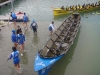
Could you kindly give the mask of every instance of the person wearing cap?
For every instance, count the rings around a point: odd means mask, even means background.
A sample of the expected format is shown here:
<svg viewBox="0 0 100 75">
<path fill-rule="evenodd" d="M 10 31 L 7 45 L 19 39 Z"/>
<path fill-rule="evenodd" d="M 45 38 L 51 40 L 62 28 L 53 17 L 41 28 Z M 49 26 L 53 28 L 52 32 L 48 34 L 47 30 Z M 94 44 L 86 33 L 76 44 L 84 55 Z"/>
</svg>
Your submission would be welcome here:
<svg viewBox="0 0 100 75">
<path fill-rule="evenodd" d="M 36 22 L 34 21 L 36 20 L 33 20 L 30 26 L 31 29 L 33 30 L 34 34 L 37 34 L 37 30 L 38 26 Z"/>
<path fill-rule="evenodd" d="M 57 28 L 54 24 L 54 22 L 53 20 L 49 26 L 50 35 L 52 35 L 55 30 L 56 32 L 56 28 Z"/>
<path fill-rule="evenodd" d="M 27 13 L 24 13 L 23 20 L 23 26 L 25 23 L 26 26 L 24 27 L 27 27 L 28 18 L 26 14 Z"/>
<path fill-rule="evenodd" d="M 17 47 L 17 37 L 16 32 L 17 31 L 13 30 L 12 31 L 11 39 L 14 44 L 15 47 Z"/>
<path fill-rule="evenodd" d="M 14 22 L 14 26 L 16 26 L 16 22 L 17 18 L 16 14 L 13 12 L 12 11 L 10 16 L 12 17 L 12 21 Z"/>
<path fill-rule="evenodd" d="M 17 41 L 20 47 L 21 56 L 23 56 L 23 50 L 25 52 L 24 48 L 25 36 L 22 32 L 23 31 L 20 31 L 17 37 Z"/>
<path fill-rule="evenodd" d="M 19 74 L 21 73 L 20 68 L 20 63 L 19 52 L 16 48 L 16 47 L 13 46 L 12 49 L 13 51 L 12 52 L 8 57 L 7 61 L 13 58 L 13 62 L 16 70 Z"/>
</svg>

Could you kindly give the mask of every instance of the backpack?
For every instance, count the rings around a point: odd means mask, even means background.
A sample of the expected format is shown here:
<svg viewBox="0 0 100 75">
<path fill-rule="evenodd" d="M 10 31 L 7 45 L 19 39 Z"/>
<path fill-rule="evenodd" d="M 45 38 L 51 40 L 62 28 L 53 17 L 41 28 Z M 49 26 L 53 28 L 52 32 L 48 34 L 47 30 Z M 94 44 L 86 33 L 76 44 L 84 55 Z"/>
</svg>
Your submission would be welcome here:
<svg viewBox="0 0 100 75">
<path fill-rule="evenodd" d="M 37 22 L 36 24 L 35 22 L 31 24 L 31 26 L 34 30 L 37 26 Z"/>
</svg>

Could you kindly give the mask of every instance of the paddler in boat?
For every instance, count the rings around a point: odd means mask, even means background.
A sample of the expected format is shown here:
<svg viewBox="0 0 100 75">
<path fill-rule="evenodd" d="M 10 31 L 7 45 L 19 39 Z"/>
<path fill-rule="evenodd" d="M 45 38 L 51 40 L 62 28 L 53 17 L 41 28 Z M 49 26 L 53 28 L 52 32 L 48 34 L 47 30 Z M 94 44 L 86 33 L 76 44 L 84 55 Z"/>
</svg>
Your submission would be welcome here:
<svg viewBox="0 0 100 75">
<path fill-rule="evenodd" d="M 82 6 L 80 6 L 80 10 L 82 10 Z"/>
<path fill-rule="evenodd" d="M 12 17 L 12 20 L 14 24 L 14 26 L 16 26 L 16 22 L 17 18 L 16 14 L 13 12 L 12 11 L 10 16 Z"/>
<path fill-rule="evenodd" d="M 72 9 L 75 10 L 76 10 L 75 6 L 73 4 Z"/>
<path fill-rule="evenodd" d="M 82 8 L 85 9 L 85 4 L 83 4 Z"/>
<path fill-rule="evenodd" d="M 92 3 L 91 6 L 94 7 L 94 3 Z"/>
<path fill-rule="evenodd" d="M 68 11 L 68 6 L 66 6 L 66 10 Z"/>
<path fill-rule="evenodd" d="M 100 1 L 98 1 L 98 6 L 100 6 Z"/>
<path fill-rule="evenodd" d="M 56 29 L 58 28 L 54 25 L 54 21 L 52 21 L 52 22 L 49 26 L 50 35 L 52 35 L 54 31 L 58 30 Z"/>
<path fill-rule="evenodd" d="M 68 7 L 71 9 L 69 10 L 72 10 L 72 6 Z"/>
<path fill-rule="evenodd" d="M 63 5 L 62 7 L 60 8 L 64 10 L 65 9 Z"/>
</svg>

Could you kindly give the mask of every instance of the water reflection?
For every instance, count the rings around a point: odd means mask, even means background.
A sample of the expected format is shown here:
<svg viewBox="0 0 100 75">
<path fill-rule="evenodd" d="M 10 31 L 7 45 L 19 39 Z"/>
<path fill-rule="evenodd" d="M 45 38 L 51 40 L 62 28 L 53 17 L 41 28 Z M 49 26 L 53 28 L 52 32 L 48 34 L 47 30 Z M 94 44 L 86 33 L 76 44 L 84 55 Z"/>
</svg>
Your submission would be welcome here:
<svg viewBox="0 0 100 75">
<path fill-rule="evenodd" d="M 15 67 L 10 68 L 9 66 L 10 70 L 11 68 L 11 74 L 9 75 L 17 75 L 17 73 L 15 69 Z"/>
<path fill-rule="evenodd" d="M 21 62 L 19 63 L 23 64 L 28 65 L 28 55 L 26 51 L 25 53 L 24 51 L 23 56 L 20 57 Z"/>
<path fill-rule="evenodd" d="M 39 40 L 40 42 L 40 39 L 37 34 L 34 34 L 34 36 L 32 40 L 32 43 L 36 44 L 34 45 L 38 44 Z"/>
<path fill-rule="evenodd" d="M 79 40 L 80 28 L 79 31 L 75 40 L 74 39 L 74 43 L 69 50 L 66 55 L 63 56 L 59 61 L 54 64 L 51 70 L 48 75 L 64 75 L 66 69 L 68 65 L 71 61 L 73 58 L 73 56 L 75 49 L 77 46 L 78 38 Z"/>
</svg>

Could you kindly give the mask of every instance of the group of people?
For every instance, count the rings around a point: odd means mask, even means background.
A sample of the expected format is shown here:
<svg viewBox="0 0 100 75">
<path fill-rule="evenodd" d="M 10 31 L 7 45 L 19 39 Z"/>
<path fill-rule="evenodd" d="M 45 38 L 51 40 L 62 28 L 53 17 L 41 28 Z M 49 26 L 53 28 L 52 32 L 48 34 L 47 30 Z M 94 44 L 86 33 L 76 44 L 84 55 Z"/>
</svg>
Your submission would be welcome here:
<svg viewBox="0 0 100 75">
<path fill-rule="evenodd" d="M 20 26 L 16 26 L 18 27 L 17 30 L 12 30 L 11 41 L 12 39 L 13 45 L 12 49 L 13 51 L 12 52 L 8 57 L 7 61 L 11 59 L 12 58 L 13 58 L 13 62 L 17 72 L 20 74 L 21 73 L 20 68 L 20 64 L 19 51 L 18 52 L 17 47 L 19 44 L 21 56 L 23 56 L 23 50 L 25 52 L 24 48 L 25 36 L 22 32 L 22 28 L 21 30 Z"/>
<path fill-rule="evenodd" d="M 14 24 L 14 26 L 16 26 L 17 16 L 19 14 L 23 14 L 23 26 L 25 23 L 25 27 L 27 27 L 28 17 L 26 14 L 27 13 L 20 13 L 22 12 L 17 13 L 17 15 L 13 12 L 12 11 L 10 16 L 12 17 L 12 20 Z"/>
<path fill-rule="evenodd" d="M 99 7 L 100 5 L 100 1 L 99 1 L 95 3 L 93 3 L 89 4 L 91 3 L 87 4 L 83 4 L 82 6 L 79 4 L 75 6 L 74 5 L 69 7 L 67 5 L 65 9 L 63 5 L 61 8 L 61 9 L 69 11 L 78 10 L 82 10 L 87 9 L 88 10 L 90 8 Z"/>
<path fill-rule="evenodd" d="M 20 26 L 17 26 L 17 30 L 12 30 L 11 39 L 13 43 L 12 52 L 8 57 L 7 61 L 11 59 L 12 58 L 13 58 L 13 62 L 16 70 L 19 74 L 21 73 L 20 68 L 20 64 L 19 51 L 20 51 L 21 55 L 22 56 L 23 56 L 23 52 L 25 52 L 24 45 L 25 40 L 25 36 L 23 32 L 22 31 L 22 30 Z M 38 26 L 36 22 L 35 21 L 34 19 L 30 25 L 31 30 L 33 30 L 34 34 L 37 34 L 37 30 Z M 54 21 L 52 21 L 51 24 L 50 23 L 48 30 L 49 28 L 50 34 L 51 36 L 55 30 L 56 32 L 57 27 L 54 25 Z M 16 14 L 11 12 L 11 15 L 15 26 L 16 26 L 16 22 L 17 18 Z M 27 21 L 25 17 L 26 17 L 24 12 L 23 22 L 26 23 Z M 20 50 L 17 50 L 17 46 L 19 45 L 19 48 Z M 27 27 L 27 24 L 26 25 Z"/>
</svg>

